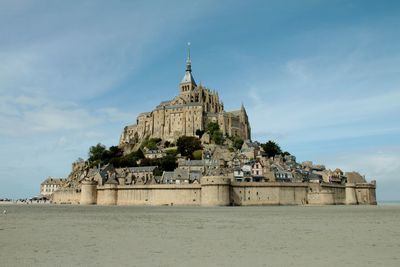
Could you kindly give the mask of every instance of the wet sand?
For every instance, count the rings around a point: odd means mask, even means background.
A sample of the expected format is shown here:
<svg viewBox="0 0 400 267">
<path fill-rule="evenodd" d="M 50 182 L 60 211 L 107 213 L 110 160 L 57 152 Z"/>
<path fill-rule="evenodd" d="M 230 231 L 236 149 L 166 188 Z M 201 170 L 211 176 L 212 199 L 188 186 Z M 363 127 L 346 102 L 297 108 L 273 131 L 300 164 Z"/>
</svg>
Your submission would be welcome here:
<svg viewBox="0 0 400 267">
<path fill-rule="evenodd" d="M 270 207 L 219 207 L 215 208 L 171 207 L 114 207 L 86 206 L 18 205 L 0 205 L 0 210 L 7 209 L 8 213 L 0 216 L 0 266 L 289 266 L 400 266 L 400 205 L 366 206 L 333 206 L 311 207 L 276 206 Z"/>
</svg>

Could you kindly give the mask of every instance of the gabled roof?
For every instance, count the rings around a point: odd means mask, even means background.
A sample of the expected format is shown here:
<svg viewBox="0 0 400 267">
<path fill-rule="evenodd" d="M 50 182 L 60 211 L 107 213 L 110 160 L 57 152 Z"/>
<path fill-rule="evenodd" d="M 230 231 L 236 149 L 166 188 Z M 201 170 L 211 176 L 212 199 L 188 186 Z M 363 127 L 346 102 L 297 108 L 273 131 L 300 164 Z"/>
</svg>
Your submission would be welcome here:
<svg viewBox="0 0 400 267">
<path fill-rule="evenodd" d="M 50 185 L 50 184 L 52 185 L 57 184 L 55 185 L 60 185 L 64 184 L 65 180 L 66 179 L 60 178 L 55 178 L 49 177 L 49 178 L 42 182 L 41 185 Z"/>
<path fill-rule="evenodd" d="M 173 178 L 174 172 L 172 171 L 164 171 L 162 175 L 162 179 L 165 180 L 171 180 Z"/>
<path fill-rule="evenodd" d="M 173 176 L 174 180 L 188 180 L 189 178 L 189 170 L 185 169 L 175 169 Z"/>
</svg>

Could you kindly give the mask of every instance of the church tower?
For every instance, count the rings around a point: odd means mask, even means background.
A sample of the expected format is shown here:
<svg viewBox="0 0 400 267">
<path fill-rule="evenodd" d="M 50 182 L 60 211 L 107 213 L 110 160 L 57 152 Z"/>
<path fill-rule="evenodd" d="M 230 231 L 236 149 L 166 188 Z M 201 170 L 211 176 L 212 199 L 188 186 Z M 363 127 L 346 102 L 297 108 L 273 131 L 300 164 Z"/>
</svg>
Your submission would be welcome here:
<svg viewBox="0 0 400 267">
<path fill-rule="evenodd" d="M 186 69 L 185 74 L 180 84 L 180 95 L 185 96 L 186 99 L 188 99 L 190 94 L 197 86 L 197 85 L 192 75 L 190 52 L 190 43 L 188 43 L 188 57 L 186 63 Z"/>
</svg>

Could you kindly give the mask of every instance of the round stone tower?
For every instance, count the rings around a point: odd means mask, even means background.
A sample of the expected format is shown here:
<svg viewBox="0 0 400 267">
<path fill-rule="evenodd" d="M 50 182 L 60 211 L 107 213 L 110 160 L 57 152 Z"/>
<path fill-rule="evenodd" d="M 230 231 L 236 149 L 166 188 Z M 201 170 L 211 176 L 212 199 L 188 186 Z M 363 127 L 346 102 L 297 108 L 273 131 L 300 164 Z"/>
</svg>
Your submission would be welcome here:
<svg viewBox="0 0 400 267">
<path fill-rule="evenodd" d="M 83 181 L 81 187 L 81 191 L 80 204 L 84 205 L 88 205 L 97 204 L 97 182 L 95 181 Z"/>
<path fill-rule="evenodd" d="M 356 189 L 356 184 L 352 183 L 346 183 L 345 186 L 345 199 L 346 197 L 345 204 L 348 205 L 355 205 L 357 204 Z"/>
<path fill-rule="evenodd" d="M 118 185 L 116 181 L 109 181 L 105 183 L 103 191 L 103 197 L 102 204 L 105 205 L 116 205 L 117 203 L 117 185 Z"/>
<path fill-rule="evenodd" d="M 226 206 L 230 205 L 230 185 L 231 181 L 229 177 L 215 176 L 205 176 L 200 179 L 201 187 L 201 206 Z"/>
</svg>

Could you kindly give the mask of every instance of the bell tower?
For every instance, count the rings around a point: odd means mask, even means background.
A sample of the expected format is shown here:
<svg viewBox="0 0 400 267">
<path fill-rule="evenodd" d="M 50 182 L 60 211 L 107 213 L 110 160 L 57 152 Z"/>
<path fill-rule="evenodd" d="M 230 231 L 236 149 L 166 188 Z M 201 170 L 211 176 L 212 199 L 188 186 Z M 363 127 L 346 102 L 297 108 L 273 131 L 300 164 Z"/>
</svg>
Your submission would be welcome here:
<svg viewBox="0 0 400 267">
<path fill-rule="evenodd" d="M 191 93 L 197 86 L 197 85 L 192 75 L 191 61 L 190 54 L 190 43 L 188 43 L 188 57 L 186 63 L 186 69 L 185 74 L 180 84 L 180 95 L 190 95 L 190 91 Z"/>
</svg>

